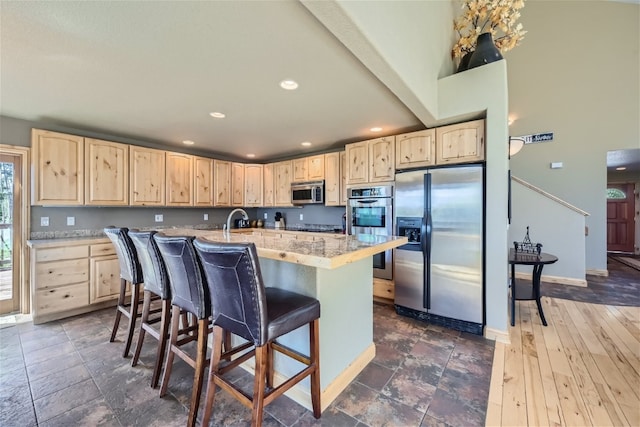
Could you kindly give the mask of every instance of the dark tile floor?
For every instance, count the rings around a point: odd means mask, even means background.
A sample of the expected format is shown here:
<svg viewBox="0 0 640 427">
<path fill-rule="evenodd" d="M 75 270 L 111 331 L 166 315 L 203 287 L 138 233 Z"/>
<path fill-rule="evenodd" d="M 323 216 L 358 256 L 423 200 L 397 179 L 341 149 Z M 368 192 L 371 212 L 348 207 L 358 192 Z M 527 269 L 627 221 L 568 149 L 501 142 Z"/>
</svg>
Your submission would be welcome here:
<svg viewBox="0 0 640 427">
<path fill-rule="evenodd" d="M 108 343 L 115 309 L 110 309 L 36 326 L 29 322 L 3 325 L 0 331 L 0 426 L 183 426 L 186 422 L 193 372 L 183 361 L 176 361 L 167 397 L 160 399 L 149 386 L 155 347 L 149 338 L 143 349 L 141 363 L 135 368 L 130 367 L 130 359 L 121 358 L 122 342 Z M 492 341 L 398 316 L 390 306 L 374 304 L 374 340 L 376 344 L 376 357 L 323 414 L 321 420 L 315 420 L 310 412 L 284 396 L 266 407 L 264 425 L 269 426 L 461 426 L 484 425 L 494 346 Z M 640 272 L 609 258 L 610 277 L 606 278 L 588 277 L 588 287 L 582 288 L 543 283 L 543 295 L 588 302 L 622 305 L 640 305 Z M 212 426 L 243 426 L 249 423 L 250 411 L 221 391 L 217 395 Z M 241 371 L 234 379 L 248 389 L 253 377 Z"/>
<path fill-rule="evenodd" d="M 154 340 L 147 339 L 139 365 L 134 368 L 121 356 L 123 332 L 119 333 L 117 343 L 108 342 L 114 315 L 113 308 L 41 325 L 34 326 L 31 322 L 0 328 L 0 426 L 181 426 L 185 424 L 194 370 L 181 361 L 176 361 L 167 396 L 161 399 L 149 386 L 154 352 Z M 493 342 L 482 338 L 422 323 L 396 315 L 390 306 L 374 304 L 374 336 L 377 352 L 376 358 L 323 414 L 321 420 L 315 420 L 309 411 L 284 396 L 265 408 L 264 426 L 361 426 L 482 425 L 485 417 L 493 354 Z M 211 426 L 241 426 L 250 423 L 250 411 L 219 390 Z M 242 371 L 236 374 L 236 381 L 250 389 L 252 376 Z"/>
</svg>

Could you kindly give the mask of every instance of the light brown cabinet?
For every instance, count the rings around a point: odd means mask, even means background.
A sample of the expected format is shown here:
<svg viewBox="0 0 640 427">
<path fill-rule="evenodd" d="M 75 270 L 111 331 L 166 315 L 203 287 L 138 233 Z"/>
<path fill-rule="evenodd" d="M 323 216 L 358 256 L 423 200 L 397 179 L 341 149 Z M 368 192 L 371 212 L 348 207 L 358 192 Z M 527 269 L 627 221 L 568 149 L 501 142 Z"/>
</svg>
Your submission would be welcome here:
<svg viewBox="0 0 640 427">
<path fill-rule="evenodd" d="M 275 190 L 274 167 L 274 163 L 271 163 L 263 165 L 263 206 L 267 207 L 271 207 L 275 206 Z"/>
<path fill-rule="evenodd" d="M 165 151 L 135 146 L 129 146 L 130 150 L 130 205 L 135 206 L 165 206 Z"/>
<path fill-rule="evenodd" d="M 84 201 L 86 205 L 94 205 L 111 206 L 128 205 L 129 201 L 129 146 L 125 144 L 86 138 L 84 150 L 85 154 L 85 196 Z"/>
<path fill-rule="evenodd" d="M 291 193 L 292 171 L 292 166 L 291 161 L 282 161 L 274 164 L 275 199 L 275 206 L 291 206 Z"/>
<path fill-rule="evenodd" d="M 232 196 L 231 205 L 240 207 L 244 206 L 244 190 L 245 192 L 244 183 L 245 171 L 244 164 L 234 162 L 231 166 L 231 186 Z"/>
<path fill-rule="evenodd" d="M 321 154 L 292 160 L 293 172 L 293 182 L 299 182 L 319 180 L 325 179 L 325 155 Z"/>
<path fill-rule="evenodd" d="M 484 120 L 477 120 L 458 124 L 436 128 L 436 163 L 441 164 L 464 163 L 484 160 L 485 141 L 484 132 Z"/>
<path fill-rule="evenodd" d="M 200 157 L 194 157 L 194 206 L 210 207 L 213 206 L 213 159 Z"/>
<path fill-rule="evenodd" d="M 214 206 L 218 207 L 231 206 L 231 162 L 219 160 L 214 160 Z"/>
<path fill-rule="evenodd" d="M 251 207 L 259 207 L 263 205 L 263 165 L 259 164 L 244 164 L 244 206 Z"/>
<path fill-rule="evenodd" d="M 294 159 L 291 161 L 293 170 L 293 182 L 303 182 L 308 180 L 308 158 L 300 158 L 298 159 Z"/>
<path fill-rule="evenodd" d="M 339 204 L 346 206 L 348 197 L 347 194 L 347 167 L 346 152 L 341 150 L 340 155 L 340 170 L 341 178 L 340 193 L 340 197 L 341 203 Z"/>
<path fill-rule="evenodd" d="M 170 152 L 166 152 L 166 206 L 193 206 L 193 191 L 194 179 L 193 156 L 186 154 Z"/>
<path fill-rule="evenodd" d="M 394 137 L 390 136 L 346 145 L 347 173 L 347 185 L 362 184 L 373 182 L 393 181 L 395 178 L 395 146 Z"/>
<path fill-rule="evenodd" d="M 120 287 L 120 268 L 118 259 L 112 242 L 93 244 L 89 246 L 89 266 L 90 276 L 89 299 L 89 304 L 117 299 L 119 295 Z"/>
<path fill-rule="evenodd" d="M 84 138 L 76 136 L 36 129 L 33 129 L 31 147 L 33 179 L 32 204 L 37 205 L 82 205 L 84 201 Z"/>
<path fill-rule="evenodd" d="M 339 206 L 341 203 L 341 195 L 340 188 L 341 190 L 340 152 L 334 152 L 332 153 L 326 153 L 324 158 L 325 172 L 325 199 L 324 201 L 326 206 Z"/>
<path fill-rule="evenodd" d="M 430 166 L 435 164 L 436 149 L 435 138 L 436 129 L 428 129 L 426 130 L 408 133 L 395 136 L 396 153 L 395 162 L 396 169 L 405 169 L 409 168 Z"/>
</svg>

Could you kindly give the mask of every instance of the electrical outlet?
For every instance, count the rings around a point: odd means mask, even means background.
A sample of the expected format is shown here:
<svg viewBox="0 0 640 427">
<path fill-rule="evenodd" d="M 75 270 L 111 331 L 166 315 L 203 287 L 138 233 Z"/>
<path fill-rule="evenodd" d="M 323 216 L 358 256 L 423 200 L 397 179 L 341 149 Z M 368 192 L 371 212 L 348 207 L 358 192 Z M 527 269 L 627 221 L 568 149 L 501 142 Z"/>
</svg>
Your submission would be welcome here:
<svg viewBox="0 0 640 427">
<path fill-rule="evenodd" d="M 265 212 L 263 216 L 264 219 L 266 220 L 268 216 L 266 212 Z"/>
<path fill-rule="evenodd" d="M 67 226 L 74 226 L 75 224 L 75 217 L 71 216 L 70 216 L 68 217 L 67 218 Z"/>
<path fill-rule="evenodd" d="M 44 227 L 48 227 L 49 225 L 49 217 L 41 217 L 40 220 L 40 225 Z"/>
<path fill-rule="evenodd" d="M 299 218 L 302 222 L 303 218 L 303 216 L 302 212 L 299 216 Z"/>
<path fill-rule="evenodd" d="M 203 216 L 203 218 L 206 222 L 209 218 L 209 216 L 206 212 Z"/>
<path fill-rule="evenodd" d="M 161 214 L 156 214 L 155 217 L 155 222 L 163 222 L 163 215 Z"/>
</svg>

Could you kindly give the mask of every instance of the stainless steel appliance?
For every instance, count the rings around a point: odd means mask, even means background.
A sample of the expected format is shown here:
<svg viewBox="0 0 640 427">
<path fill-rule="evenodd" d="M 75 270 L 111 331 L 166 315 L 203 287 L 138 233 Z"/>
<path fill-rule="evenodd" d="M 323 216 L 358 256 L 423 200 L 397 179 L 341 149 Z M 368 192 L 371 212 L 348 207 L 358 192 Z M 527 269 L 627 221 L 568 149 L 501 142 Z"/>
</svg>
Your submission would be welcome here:
<svg viewBox="0 0 640 427">
<path fill-rule="evenodd" d="M 347 228 L 347 233 L 351 235 L 358 234 L 380 235 L 389 236 L 393 235 L 393 185 L 352 188 L 348 188 L 348 201 L 346 222 Z M 393 250 L 389 250 L 373 255 L 373 277 L 391 280 L 393 276 Z"/>
<path fill-rule="evenodd" d="M 312 182 L 297 182 L 291 184 L 291 201 L 293 205 L 316 204 L 324 204 L 324 181 L 314 181 Z"/>
<path fill-rule="evenodd" d="M 394 256 L 395 304 L 398 313 L 472 333 L 482 334 L 484 317 L 484 165 L 465 165 L 404 172 L 396 174 L 395 186 L 395 223 L 397 235 L 408 236 L 409 243 L 396 248 Z"/>
</svg>

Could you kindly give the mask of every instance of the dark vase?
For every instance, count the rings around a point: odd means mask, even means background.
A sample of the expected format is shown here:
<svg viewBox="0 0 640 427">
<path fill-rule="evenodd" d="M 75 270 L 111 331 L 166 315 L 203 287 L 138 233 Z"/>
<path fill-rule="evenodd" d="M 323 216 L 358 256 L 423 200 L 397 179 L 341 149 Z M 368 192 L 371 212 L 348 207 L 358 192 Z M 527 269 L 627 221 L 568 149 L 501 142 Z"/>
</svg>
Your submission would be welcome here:
<svg viewBox="0 0 640 427">
<path fill-rule="evenodd" d="M 503 59 L 503 58 L 500 52 L 496 47 L 493 41 L 491 33 L 481 33 L 478 37 L 475 51 L 469 60 L 467 69 L 471 69 L 483 65 Z"/>
<path fill-rule="evenodd" d="M 468 68 L 469 61 L 473 53 L 473 51 L 466 53 L 461 59 L 459 65 L 457 69 L 457 72 L 461 72 L 467 70 Z"/>
</svg>

